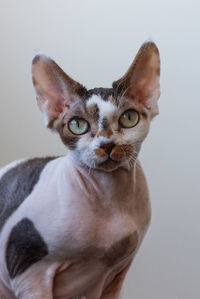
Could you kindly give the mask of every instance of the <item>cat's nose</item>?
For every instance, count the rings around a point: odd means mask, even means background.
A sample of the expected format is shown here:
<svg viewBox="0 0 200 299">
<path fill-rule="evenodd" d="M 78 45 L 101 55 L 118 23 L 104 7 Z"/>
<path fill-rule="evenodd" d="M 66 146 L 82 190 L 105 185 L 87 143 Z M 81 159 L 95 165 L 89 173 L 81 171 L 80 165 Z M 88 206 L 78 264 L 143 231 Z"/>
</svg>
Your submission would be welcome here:
<svg viewBox="0 0 200 299">
<path fill-rule="evenodd" d="M 115 145 L 114 143 L 104 143 L 100 145 L 100 149 L 101 148 L 108 154 L 110 154 L 112 150 Z"/>
</svg>

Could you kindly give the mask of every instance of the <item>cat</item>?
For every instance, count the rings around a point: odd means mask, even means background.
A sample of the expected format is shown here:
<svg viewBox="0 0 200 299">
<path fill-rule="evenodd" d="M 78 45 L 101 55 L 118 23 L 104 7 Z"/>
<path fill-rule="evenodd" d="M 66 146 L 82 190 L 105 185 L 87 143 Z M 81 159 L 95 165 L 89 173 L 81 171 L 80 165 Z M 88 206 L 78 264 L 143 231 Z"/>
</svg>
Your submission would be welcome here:
<svg viewBox="0 0 200 299">
<path fill-rule="evenodd" d="M 158 113 L 158 101 L 160 94 L 160 63 L 159 52 L 154 42 L 147 42 L 142 45 L 129 69 L 122 78 L 114 82 L 111 88 L 96 88 L 89 90 L 71 78 L 50 58 L 44 55 L 35 55 L 32 65 L 32 78 L 37 97 L 37 104 L 44 115 L 46 127 L 58 133 L 67 150 L 67 156 L 28 159 L 13 162 L 0 170 L 0 299 L 7 299 L 54 299 L 119 299 L 126 274 L 141 243 L 150 221 L 151 211 L 147 184 L 138 156 L 142 143 L 149 131 L 150 122 Z"/>
</svg>

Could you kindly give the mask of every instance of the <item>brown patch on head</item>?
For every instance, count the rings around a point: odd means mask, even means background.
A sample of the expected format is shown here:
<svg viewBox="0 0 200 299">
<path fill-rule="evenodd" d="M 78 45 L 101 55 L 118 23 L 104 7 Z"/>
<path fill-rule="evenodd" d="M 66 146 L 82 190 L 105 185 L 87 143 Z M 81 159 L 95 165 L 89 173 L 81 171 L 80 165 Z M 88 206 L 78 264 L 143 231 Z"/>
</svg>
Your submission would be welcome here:
<svg viewBox="0 0 200 299">
<path fill-rule="evenodd" d="M 130 158 L 130 157 L 132 154 L 132 146 L 130 145 L 116 145 L 113 149 L 111 153 L 111 158 L 113 158 L 115 160 L 121 160 L 123 158 Z"/>
<path fill-rule="evenodd" d="M 86 105 L 86 109 L 88 113 L 91 117 L 92 118 L 93 118 L 95 122 L 98 122 L 99 118 L 99 109 L 97 104 L 93 104 L 88 107 Z"/>
<path fill-rule="evenodd" d="M 68 129 L 68 128 L 67 124 L 62 124 L 58 130 L 60 137 L 64 144 L 71 150 L 72 150 L 76 149 L 76 145 L 80 137 L 77 134 L 77 136 L 72 134 Z"/>
<path fill-rule="evenodd" d="M 79 138 L 77 137 L 73 137 L 61 134 L 60 135 L 61 139 L 66 146 L 71 150 L 75 150 L 76 149 L 76 145 L 78 141 Z"/>
<path fill-rule="evenodd" d="M 86 118 L 86 115 L 83 108 L 83 104 L 80 102 L 81 103 L 77 104 L 66 113 L 63 115 L 60 111 L 60 114 L 56 117 L 52 118 L 47 125 L 48 128 L 53 130 L 54 131 L 58 131 L 60 134 L 60 130 L 69 122 L 69 120 L 73 118 L 73 117 L 78 118 Z M 59 107 L 59 105 L 57 108 L 58 111 Z"/>
<path fill-rule="evenodd" d="M 108 155 L 106 153 L 103 149 L 100 148 L 98 148 L 94 150 L 95 154 L 99 157 L 102 158 Z"/>
<path fill-rule="evenodd" d="M 123 259 L 127 257 L 136 250 L 139 240 L 139 236 L 137 231 L 136 231 L 131 234 L 125 237 L 119 241 L 117 242 L 109 248 L 102 259 L 103 263 L 104 263 L 109 267 L 113 266 L 117 263 L 121 261 Z"/>
<path fill-rule="evenodd" d="M 69 112 L 60 119 L 54 121 L 53 126 L 54 124 L 54 129 L 58 131 L 59 134 L 61 139 L 66 146 L 71 150 L 72 150 L 76 149 L 76 145 L 78 141 L 82 136 L 83 135 L 76 135 L 72 133 L 69 129 L 68 124 L 71 119 L 76 118 L 82 118 L 86 120 L 87 120 L 87 115 L 84 110 L 83 106 L 77 105 L 75 105 Z"/>
</svg>

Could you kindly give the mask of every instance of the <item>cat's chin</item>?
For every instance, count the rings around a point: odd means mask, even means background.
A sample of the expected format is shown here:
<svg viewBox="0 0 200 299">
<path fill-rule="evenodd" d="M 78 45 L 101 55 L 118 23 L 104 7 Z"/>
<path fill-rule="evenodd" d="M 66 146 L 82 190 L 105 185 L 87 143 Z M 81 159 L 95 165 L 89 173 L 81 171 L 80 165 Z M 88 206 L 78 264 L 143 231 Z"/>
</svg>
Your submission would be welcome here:
<svg viewBox="0 0 200 299">
<path fill-rule="evenodd" d="M 102 163 L 98 164 L 97 164 L 95 168 L 98 170 L 104 171 L 106 172 L 110 172 L 115 170 L 124 165 L 123 164 L 121 161 L 112 160 L 111 158 L 108 158 L 107 160 Z"/>
</svg>

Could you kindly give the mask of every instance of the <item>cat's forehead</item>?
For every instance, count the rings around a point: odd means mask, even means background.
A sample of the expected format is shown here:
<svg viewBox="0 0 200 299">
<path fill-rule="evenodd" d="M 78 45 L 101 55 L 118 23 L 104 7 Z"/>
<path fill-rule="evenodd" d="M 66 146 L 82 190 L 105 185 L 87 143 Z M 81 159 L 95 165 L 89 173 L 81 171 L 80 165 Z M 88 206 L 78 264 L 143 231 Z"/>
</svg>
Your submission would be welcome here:
<svg viewBox="0 0 200 299">
<path fill-rule="evenodd" d="M 89 111 L 95 111 L 95 113 L 98 113 L 99 117 L 109 119 L 117 110 L 117 105 L 115 100 L 113 97 L 112 89 L 109 89 L 100 88 L 92 90 L 93 92 L 90 93 L 90 97 L 88 99 L 86 103 L 86 109 Z"/>
<path fill-rule="evenodd" d="M 87 94 L 88 98 L 90 98 L 94 95 L 98 95 L 100 97 L 105 101 L 107 101 L 112 97 L 114 92 L 113 88 L 105 88 L 99 87 L 101 88 L 95 88 L 88 90 Z"/>
</svg>

